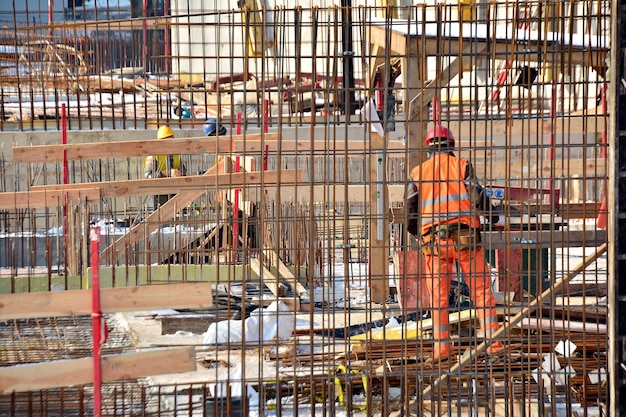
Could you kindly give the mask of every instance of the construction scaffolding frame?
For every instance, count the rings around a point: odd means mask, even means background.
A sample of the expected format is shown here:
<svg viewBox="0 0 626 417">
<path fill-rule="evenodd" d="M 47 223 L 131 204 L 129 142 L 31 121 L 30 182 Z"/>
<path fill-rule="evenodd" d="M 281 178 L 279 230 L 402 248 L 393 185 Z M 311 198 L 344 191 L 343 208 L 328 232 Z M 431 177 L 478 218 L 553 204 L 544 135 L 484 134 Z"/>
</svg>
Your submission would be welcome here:
<svg viewBox="0 0 626 417">
<path fill-rule="evenodd" d="M 153 416 L 270 415 L 549 415 L 605 416 L 623 414 L 623 341 L 619 254 L 620 190 L 619 117 L 622 67 L 621 5 L 600 0 L 432 4 L 379 7 L 350 3 L 295 7 L 252 0 L 232 4 L 196 0 L 143 2 L 142 10 L 109 0 L 106 7 L 91 8 L 89 1 L 65 9 L 63 22 L 50 16 L 47 24 L 32 24 L 29 13 L 14 10 L 0 32 L 1 157 L 0 214 L 0 415 L 149 415 Z M 454 154 L 470 162 L 494 206 L 482 215 L 481 243 L 491 270 L 487 279 L 494 293 L 499 327 L 490 337 L 503 341 L 504 350 L 492 354 L 478 319 L 482 314 L 459 267 L 449 296 L 450 341 L 460 348 L 459 355 L 433 362 L 436 320 L 429 290 L 437 280 L 427 273 L 419 243 L 406 230 L 412 214 L 405 203 L 411 169 L 431 156 L 424 140 L 429 129 L 440 123 L 456 135 Z M 179 155 L 183 176 L 146 177 L 145 160 L 148 156 Z M 171 127 L 175 137 L 157 141 L 157 127 Z"/>
</svg>

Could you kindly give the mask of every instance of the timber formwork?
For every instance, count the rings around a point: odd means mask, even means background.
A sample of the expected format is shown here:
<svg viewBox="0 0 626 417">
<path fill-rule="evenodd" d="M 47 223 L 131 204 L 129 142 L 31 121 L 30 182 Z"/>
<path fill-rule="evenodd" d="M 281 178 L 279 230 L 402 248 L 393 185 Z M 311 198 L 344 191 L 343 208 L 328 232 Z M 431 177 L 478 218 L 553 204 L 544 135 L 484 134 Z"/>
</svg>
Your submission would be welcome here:
<svg viewBox="0 0 626 417">
<path fill-rule="evenodd" d="M 161 416 L 346 414 L 351 415 L 619 415 L 621 324 L 617 324 L 623 297 L 614 276 L 619 276 L 619 255 L 606 236 L 619 238 L 619 171 L 619 118 L 609 123 L 611 109 L 619 110 L 621 59 L 611 47 L 611 14 L 620 8 L 606 1 L 462 3 L 379 8 L 342 2 L 343 7 L 263 7 L 260 1 L 241 2 L 238 9 L 192 0 L 147 6 L 133 19 L 110 19 L 113 4 L 98 18 L 86 6 L 69 9 L 65 21 L 33 27 L 18 16 L 0 32 L 2 51 L 2 159 L 0 261 L 0 415 L 148 415 Z M 434 364 L 430 297 L 416 242 L 404 230 L 409 214 L 404 204 L 409 170 L 429 155 L 423 144 L 426 131 L 439 122 L 457 135 L 456 153 L 471 162 L 482 185 L 502 208 L 486 214 L 499 220 L 480 232 L 490 265 L 500 327 L 493 336 L 505 342 L 505 351 L 488 356 L 469 289 L 459 273 L 449 299 L 452 335 L 461 355 Z M 143 160 L 152 154 L 180 154 L 187 172 L 182 177 L 144 178 Z M 202 129 L 208 117 L 227 128 L 226 135 L 207 137 Z M 156 128 L 167 124 L 175 130 L 175 139 L 155 141 Z M 109 339 L 90 333 L 89 313 L 93 328 L 110 327 Z M 169 200 L 155 210 L 153 198 L 168 194 Z"/>
</svg>

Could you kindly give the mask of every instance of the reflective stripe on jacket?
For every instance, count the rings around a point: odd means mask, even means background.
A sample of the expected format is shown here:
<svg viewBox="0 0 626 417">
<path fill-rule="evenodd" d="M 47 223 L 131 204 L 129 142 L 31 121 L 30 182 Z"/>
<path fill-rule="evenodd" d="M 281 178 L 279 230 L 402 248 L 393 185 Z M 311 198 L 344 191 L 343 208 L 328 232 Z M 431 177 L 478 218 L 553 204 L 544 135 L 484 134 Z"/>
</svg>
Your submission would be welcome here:
<svg viewBox="0 0 626 417">
<path fill-rule="evenodd" d="M 480 221 L 475 207 L 473 207 L 464 181 L 467 176 L 467 171 L 469 164 L 467 160 L 456 157 L 446 152 L 436 153 L 430 158 L 414 168 L 410 174 L 418 190 L 421 202 L 421 211 L 422 219 L 421 235 L 427 233 L 429 229 L 438 224 L 449 223 L 461 223 L 473 228 L 480 228 Z"/>
</svg>

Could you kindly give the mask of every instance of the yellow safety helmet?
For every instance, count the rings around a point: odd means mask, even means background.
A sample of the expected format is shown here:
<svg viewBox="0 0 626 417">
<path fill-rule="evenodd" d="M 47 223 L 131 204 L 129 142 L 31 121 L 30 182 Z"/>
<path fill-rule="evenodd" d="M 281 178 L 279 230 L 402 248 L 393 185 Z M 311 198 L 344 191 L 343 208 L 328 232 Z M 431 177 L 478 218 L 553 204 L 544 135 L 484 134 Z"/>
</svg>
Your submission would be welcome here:
<svg viewBox="0 0 626 417">
<path fill-rule="evenodd" d="M 158 140 L 166 138 L 173 137 L 174 133 L 172 129 L 168 126 L 162 126 L 158 129 L 157 138 Z"/>
</svg>

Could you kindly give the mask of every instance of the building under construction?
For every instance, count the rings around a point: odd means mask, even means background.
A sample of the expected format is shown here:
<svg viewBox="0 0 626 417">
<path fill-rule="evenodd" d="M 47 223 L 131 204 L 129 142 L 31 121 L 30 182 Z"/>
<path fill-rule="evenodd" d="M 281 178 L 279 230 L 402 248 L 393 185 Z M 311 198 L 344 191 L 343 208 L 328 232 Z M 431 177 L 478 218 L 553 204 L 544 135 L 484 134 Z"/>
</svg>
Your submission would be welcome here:
<svg viewBox="0 0 626 417">
<path fill-rule="evenodd" d="M 624 237 L 626 153 L 619 149 L 626 125 L 621 124 L 626 23 L 623 1 L 389 2 L 303 2 L 167 0 L 161 1 L 79 0 L 57 3 L 28 0 L 0 6 L 0 181 L 0 416 L 306 416 L 313 415 L 422 416 L 626 416 L 626 291 L 619 278 L 626 275 Z M 434 125 L 445 125 L 456 136 L 455 154 L 469 161 L 494 206 L 482 217 L 481 244 L 489 264 L 499 327 L 488 339 L 480 329 L 481 308 L 459 267 L 449 295 L 450 340 L 459 354 L 433 361 L 435 309 L 420 245 L 406 229 L 410 215 L 405 198 L 411 169 L 429 157 L 425 136 Z M 145 159 L 176 155 L 176 175 L 147 178 Z M 157 141 L 157 131 L 167 125 L 175 137 Z M 506 348 L 490 354 L 491 340 L 500 340 Z"/>
</svg>

